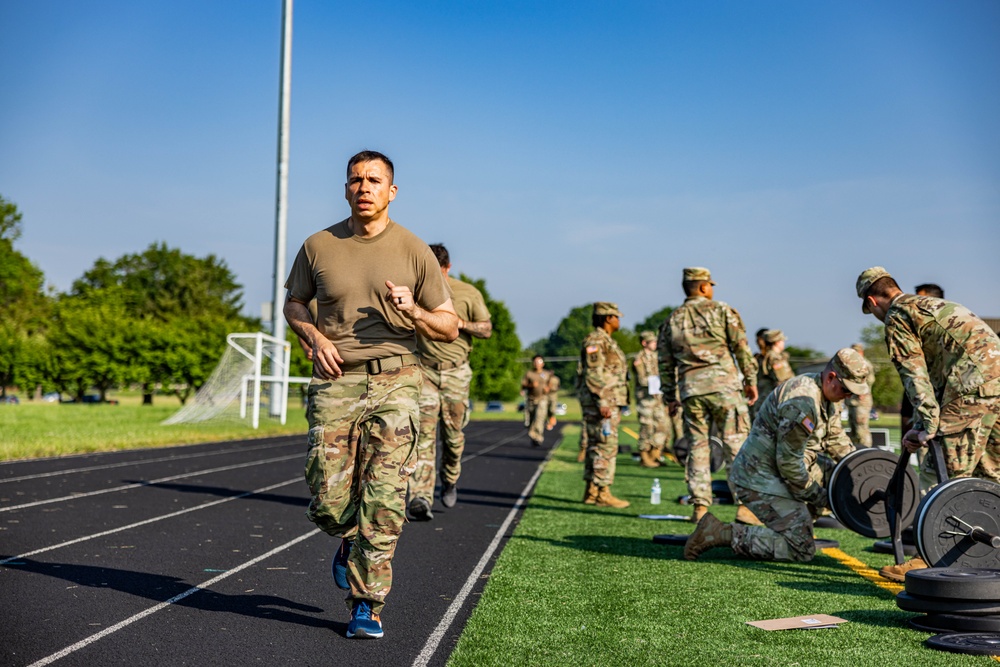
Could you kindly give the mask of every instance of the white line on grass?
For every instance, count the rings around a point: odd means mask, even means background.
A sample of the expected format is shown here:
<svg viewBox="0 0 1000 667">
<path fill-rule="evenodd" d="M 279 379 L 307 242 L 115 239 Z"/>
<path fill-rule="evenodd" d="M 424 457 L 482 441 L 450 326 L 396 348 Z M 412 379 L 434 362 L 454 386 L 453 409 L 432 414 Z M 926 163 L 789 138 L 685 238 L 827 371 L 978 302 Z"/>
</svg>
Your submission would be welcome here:
<svg viewBox="0 0 1000 667">
<path fill-rule="evenodd" d="M 289 480 L 222 499 L 148 519 L 127 525 L 60 543 L 0 560 L 0 566 L 31 556 L 112 534 L 160 521 L 246 497 L 262 493 L 303 480 L 300 475 Z"/>
<path fill-rule="evenodd" d="M 559 443 L 558 441 L 549 451 L 546 457 L 540 464 L 510 511 L 476 566 L 469 576 L 458 594 L 452 601 L 438 625 L 429 637 L 422 650 L 413 663 L 413 667 L 426 667 L 436 651 L 441 641 L 494 553 L 498 547 L 514 518 L 524 503 L 527 497 Z"/>
<path fill-rule="evenodd" d="M 116 487 L 77 494 L 6 507 L 0 507 L 0 512 L 28 508 L 46 504 L 71 500 L 152 485 L 169 481 L 243 468 L 302 457 L 301 452 L 291 455 L 204 470 L 130 484 Z"/>
<path fill-rule="evenodd" d="M 300 443 L 288 443 L 284 445 L 277 443 L 248 447 L 244 447 L 201 453 L 139 460 L 96 466 L 78 468 L 0 479 L 0 484 L 5 483 L 43 478 L 75 473 L 79 473 L 145 464 L 205 457 L 237 452 L 241 453 L 280 446 L 290 446 Z M 24 461 L 17 461 L 23 464 Z"/>
<path fill-rule="evenodd" d="M 221 581 L 276 554 L 289 548 L 321 532 L 319 529 L 315 529 L 272 550 L 191 588 L 166 601 L 149 608 L 99 632 L 38 661 L 28 667 L 42 667 L 58 660 L 116 632 L 141 619 L 157 612 L 191 595 L 208 588 Z"/>
</svg>

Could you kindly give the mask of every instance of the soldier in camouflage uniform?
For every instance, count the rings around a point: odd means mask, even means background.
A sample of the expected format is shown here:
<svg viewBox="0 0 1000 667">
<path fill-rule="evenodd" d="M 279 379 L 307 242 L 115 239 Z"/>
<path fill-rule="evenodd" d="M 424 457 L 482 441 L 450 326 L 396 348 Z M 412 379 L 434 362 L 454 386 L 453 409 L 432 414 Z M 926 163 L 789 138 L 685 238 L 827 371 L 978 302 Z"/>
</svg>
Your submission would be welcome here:
<svg viewBox="0 0 1000 667">
<path fill-rule="evenodd" d="M 529 437 L 533 446 L 541 446 L 544 440 L 545 425 L 548 417 L 549 403 L 548 399 L 551 371 L 544 368 L 544 358 L 540 355 L 535 355 L 532 360 L 532 369 L 526 372 L 522 379 L 521 385 L 524 392 L 525 400 L 524 407 L 526 424 L 529 428 Z"/>
<path fill-rule="evenodd" d="M 685 475 L 694 508 L 691 521 L 697 522 L 712 504 L 709 437 L 711 425 L 715 424 L 723 441 L 726 463 L 731 464 L 750 429 L 747 401 L 752 405 L 758 398 L 756 382 L 757 365 L 749 348 L 743 323 L 737 311 L 725 303 L 713 300 L 715 285 L 707 268 L 693 267 L 683 270 L 683 287 L 687 297 L 683 305 L 674 311 L 660 329 L 658 343 L 659 364 L 662 387 L 672 415 L 680 405 L 673 399 L 678 389 L 684 412 L 684 433 L 690 444 Z M 736 517 L 739 521 L 754 524 L 760 523 L 741 503 Z M 742 388 L 737 370 L 737 363 L 743 376 Z"/>
<path fill-rule="evenodd" d="M 904 389 L 914 408 L 914 425 L 903 437 L 903 447 L 912 452 L 925 447 L 932 438 L 940 441 L 949 478 L 977 477 L 1000 483 L 1000 337 L 984 322 L 960 304 L 933 297 L 904 294 L 885 268 L 873 267 L 861 273 L 856 284 L 857 295 L 863 299 L 863 312 L 872 314 L 885 324 L 885 338 L 889 354 L 902 380 Z M 906 563 L 881 569 L 880 573 L 887 578 L 902 581 L 906 571 L 927 566 L 921 559 L 915 558 Z M 927 456 L 921 465 L 920 487 L 926 492 L 937 480 L 933 457 Z"/>
<path fill-rule="evenodd" d="M 305 475 L 312 496 L 306 516 L 328 535 L 344 538 L 333 560 L 333 576 L 338 587 L 349 590 L 350 620 L 347 637 L 382 637 L 383 630 L 379 616 L 392 582 L 391 560 L 404 522 L 407 479 L 413 468 L 421 375 L 417 365 L 415 332 L 432 340 L 450 341 L 458 337 L 458 320 L 445 282 L 433 253 L 425 243 L 389 218 L 388 205 L 396 196 L 391 160 L 379 153 L 367 150 L 352 157 L 348 164 L 345 194 L 352 216 L 308 238 L 300 249 L 286 282 L 287 296 L 283 312 L 294 333 L 307 342 L 313 353 L 313 377 L 309 387 L 309 431 Z M 311 316 L 307 304 L 315 297 L 318 314 Z"/>
<path fill-rule="evenodd" d="M 668 432 L 672 430 L 672 425 L 663 401 L 659 385 L 659 378 L 656 334 L 651 331 L 642 331 L 640 335 L 641 349 L 636 355 L 632 363 L 634 370 L 636 406 L 640 426 L 638 444 L 641 463 L 643 467 L 652 468 L 660 466 L 660 456 L 667 443 Z"/>
<path fill-rule="evenodd" d="M 787 353 L 784 351 L 786 338 L 781 330 L 774 329 L 764 332 L 763 337 L 764 346 L 758 371 L 758 398 L 754 408 L 761 406 L 764 399 L 782 382 L 794 376 L 789 362 Z M 751 411 L 756 415 L 756 409 Z"/>
<path fill-rule="evenodd" d="M 551 372 L 548 385 L 547 417 L 546 430 L 553 430 L 557 422 L 557 416 L 556 411 L 559 404 L 558 399 L 558 394 L 561 384 L 560 378 L 555 372 Z"/>
<path fill-rule="evenodd" d="M 759 559 L 802 562 L 811 560 L 815 553 L 813 526 L 815 512 L 827 504 L 827 495 L 822 482 L 835 463 L 854 449 L 841 426 L 841 402 L 848 394 L 868 392 L 867 369 L 862 358 L 852 349 L 839 350 L 823 372 L 799 375 L 783 383 L 764 400 L 749 436 L 733 463 L 730 479 L 739 497 L 764 522 L 763 526 L 724 524 L 710 513 L 706 514 L 685 545 L 684 557 L 692 561 L 707 549 L 730 545 L 738 555 Z"/>
<path fill-rule="evenodd" d="M 620 312 L 614 303 L 596 302 L 593 309 L 592 322 L 595 328 L 585 339 L 582 345 L 579 396 L 587 438 L 587 446 L 584 479 L 586 483 L 584 503 L 617 508 L 629 507 L 630 503 L 613 496 L 610 491 L 614 478 L 618 446 L 618 430 L 620 419 L 620 407 L 628 405 L 628 385 L 626 357 L 611 335 L 620 328 Z"/>
<path fill-rule="evenodd" d="M 869 424 L 873 403 L 872 395 L 870 391 L 863 395 L 853 395 L 847 398 L 845 402 L 848 416 L 848 423 L 850 430 L 850 438 L 856 447 L 872 447 L 872 438 Z M 870 390 L 874 383 L 875 377 L 875 367 L 864 356 L 864 347 L 858 343 L 851 346 L 864 360 L 869 369 L 868 383 Z"/>
<path fill-rule="evenodd" d="M 453 507 L 457 501 L 457 482 L 461 473 L 461 460 L 465 443 L 464 428 L 469 420 L 468 401 L 473 373 L 468 361 L 473 338 L 488 339 L 492 333 L 491 317 L 482 295 L 476 287 L 450 276 L 450 254 L 442 244 L 430 245 L 452 294 L 452 301 L 459 319 L 459 337 L 452 343 L 435 342 L 418 335 L 417 348 L 423 379 L 420 401 L 420 429 L 417 446 L 417 459 L 409 483 L 409 513 L 415 520 L 431 520 L 436 469 L 438 432 L 441 431 L 441 501 L 446 508 Z"/>
</svg>

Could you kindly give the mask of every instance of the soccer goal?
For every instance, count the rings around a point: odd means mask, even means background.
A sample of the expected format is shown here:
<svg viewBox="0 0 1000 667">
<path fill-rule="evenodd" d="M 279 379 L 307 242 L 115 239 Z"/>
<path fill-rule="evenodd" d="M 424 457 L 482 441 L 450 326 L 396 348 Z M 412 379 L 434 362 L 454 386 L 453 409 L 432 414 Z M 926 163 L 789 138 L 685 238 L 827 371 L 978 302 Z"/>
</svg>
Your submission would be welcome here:
<svg viewBox="0 0 1000 667">
<path fill-rule="evenodd" d="M 177 412 L 162 423 L 169 424 L 191 423 L 212 420 L 249 421 L 254 429 L 258 428 L 262 410 L 269 417 L 279 419 L 282 424 L 286 423 L 288 390 L 292 384 L 309 382 L 310 378 L 289 376 L 290 350 L 288 342 L 263 333 L 232 333 L 227 336 L 227 348 L 212 374 L 194 397 Z"/>
</svg>

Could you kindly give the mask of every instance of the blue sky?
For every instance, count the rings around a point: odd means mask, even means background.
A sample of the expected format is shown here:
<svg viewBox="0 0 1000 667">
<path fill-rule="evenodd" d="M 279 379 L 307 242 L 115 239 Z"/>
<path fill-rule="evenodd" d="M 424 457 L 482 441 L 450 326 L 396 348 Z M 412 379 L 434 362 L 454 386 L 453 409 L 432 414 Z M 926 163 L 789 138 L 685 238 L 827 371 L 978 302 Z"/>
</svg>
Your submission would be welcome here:
<svg viewBox="0 0 1000 667">
<path fill-rule="evenodd" d="M 394 159 L 399 192 L 391 216 L 429 242 L 445 242 L 457 270 L 480 278 L 511 309 L 524 344 L 546 335 L 572 306 L 596 300 L 617 301 L 628 325 L 681 298 L 680 279 L 683 266 L 708 265 L 718 283 L 715 296 L 739 308 L 750 331 L 762 326 L 785 329 L 791 343 L 830 352 L 854 341 L 871 318 L 862 315 L 853 287 L 857 273 L 871 265 L 885 265 L 908 291 L 918 282 L 939 282 L 951 297 L 984 316 L 1000 316 L 1000 8 L 994 0 L 875 2 L 341 2 L 300 0 L 294 6 L 288 260 L 306 236 L 348 215 L 342 188 L 346 159 L 360 148 L 380 149 Z M 25 216 L 18 248 L 40 265 L 50 283 L 63 291 L 101 256 L 112 259 L 162 240 L 191 254 L 222 256 L 244 285 L 247 311 L 257 315 L 271 294 L 280 16 L 280 1 L 147 0 L 138 2 L 0 2 L 0 194 L 17 203 Z"/>
</svg>

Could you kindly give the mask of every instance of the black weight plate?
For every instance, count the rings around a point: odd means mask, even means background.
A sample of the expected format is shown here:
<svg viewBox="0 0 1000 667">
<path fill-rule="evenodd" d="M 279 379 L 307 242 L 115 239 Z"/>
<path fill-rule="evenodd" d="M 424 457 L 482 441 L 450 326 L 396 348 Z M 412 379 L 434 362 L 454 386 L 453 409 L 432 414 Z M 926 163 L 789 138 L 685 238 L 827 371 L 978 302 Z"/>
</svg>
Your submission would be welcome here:
<svg viewBox="0 0 1000 667">
<path fill-rule="evenodd" d="M 944 632 L 1000 632 L 1000 616 L 972 616 L 949 614 L 931 614 L 912 618 L 908 622 L 913 629 L 935 633 Z"/>
<path fill-rule="evenodd" d="M 717 472 L 725 468 L 725 459 L 722 440 L 715 436 L 710 436 L 709 440 L 711 452 L 710 465 L 711 472 Z M 677 439 L 673 446 L 674 454 L 681 465 L 685 465 L 689 449 L 690 449 L 687 436 Z"/>
<path fill-rule="evenodd" d="M 888 540 L 876 541 L 873 545 L 872 550 L 876 553 L 894 554 L 892 542 Z M 914 556 L 917 552 L 916 546 L 912 544 L 908 544 L 904 542 L 902 546 L 904 555 L 909 556 Z"/>
<path fill-rule="evenodd" d="M 815 546 L 817 550 L 829 548 L 839 548 L 840 544 L 838 540 L 820 539 L 815 539 Z"/>
<path fill-rule="evenodd" d="M 910 594 L 925 597 L 959 600 L 980 600 L 1000 602 L 1000 569 L 964 568 L 942 568 L 938 567 L 907 571 L 905 578 L 905 590 Z"/>
<path fill-rule="evenodd" d="M 720 479 L 711 481 L 711 487 L 713 495 L 717 498 L 728 498 L 732 501 L 732 493 L 727 480 Z"/>
<path fill-rule="evenodd" d="M 930 613 L 955 614 L 978 616 L 1000 615 L 1000 602 L 965 600 L 953 600 L 921 597 L 902 591 L 896 595 L 897 606 L 906 611 L 929 614 Z"/>
<path fill-rule="evenodd" d="M 916 513 L 915 534 L 918 550 L 925 562 L 936 567 L 958 566 L 964 568 L 981 568 L 1000 569 L 1000 550 L 973 540 L 963 535 L 970 530 L 961 522 L 980 528 L 993 535 L 1000 535 L 1000 484 L 976 478 L 959 478 L 941 484 L 931 490 L 920 503 Z"/>
<path fill-rule="evenodd" d="M 883 496 L 898 463 L 898 457 L 890 453 L 873 448 L 862 448 L 851 453 L 842 459 L 833 470 L 828 490 L 829 505 L 838 521 L 853 531 L 870 538 L 883 538 L 889 536 L 890 532 Z M 904 477 L 904 499 L 900 521 L 902 529 L 908 526 L 914 518 L 919 494 L 916 473 L 908 465 Z"/>
<path fill-rule="evenodd" d="M 691 536 L 688 534 L 659 534 L 653 536 L 652 541 L 656 544 L 662 544 L 672 546 L 684 546 L 687 540 Z"/>
<path fill-rule="evenodd" d="M 847 528 L 832 516 L 821 516 L 814 521 L 814 526 L 818 528 L 843 529 Z"/>
<path fill-rule="evenodd" d="M 925 645 L 939 650 L 974 655 L 1000 656 L 1000 633 L 974 632 L 964 633 L 942 634 L 933 636 L 925 640 Z"/>
</svg>

